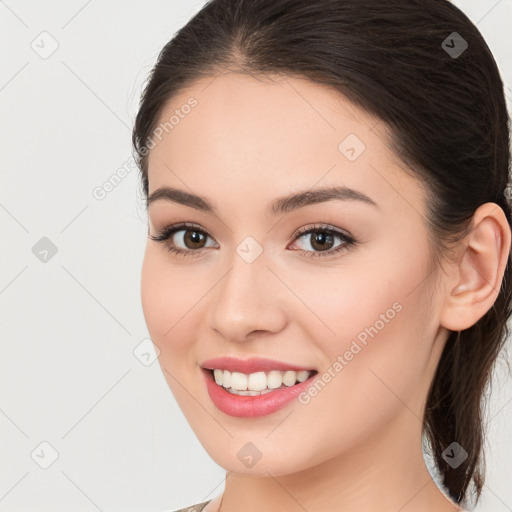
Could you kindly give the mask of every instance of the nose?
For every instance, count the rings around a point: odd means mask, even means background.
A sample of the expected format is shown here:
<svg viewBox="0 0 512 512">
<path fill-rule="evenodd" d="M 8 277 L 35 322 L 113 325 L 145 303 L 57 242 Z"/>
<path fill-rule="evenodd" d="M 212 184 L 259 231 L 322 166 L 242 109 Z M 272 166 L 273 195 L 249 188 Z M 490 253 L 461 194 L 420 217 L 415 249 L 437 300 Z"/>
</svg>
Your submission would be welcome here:
<svg viewBox="0 0 512 512">
<path fill-rule="evenodd" d="M 228 271 L 215 288 L 210 298 L 209 319 L 210 327 L 228 341 L 243 342 L 254 338 L 255 334 L 276 333 L 285 328 L 287 321 L 285 309 L 286 300 L 285 293 L 285 287 L 267 266 L 269 262 L 263 255 L 249 263 L 235 253 L 229 261 L 230 267 Z"/>
</svg>

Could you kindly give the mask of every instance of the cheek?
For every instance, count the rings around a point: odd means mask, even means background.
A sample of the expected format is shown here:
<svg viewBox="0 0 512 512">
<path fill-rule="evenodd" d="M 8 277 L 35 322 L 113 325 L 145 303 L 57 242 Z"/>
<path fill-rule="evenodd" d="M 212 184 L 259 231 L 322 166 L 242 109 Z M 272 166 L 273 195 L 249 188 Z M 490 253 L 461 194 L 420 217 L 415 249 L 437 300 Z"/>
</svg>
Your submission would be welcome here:
<svg viewBox="0 0 512 512">
<path fill-rule="evenodd" d="M 160 258 L 156 257 L 154 249 L 149 248 L 149 241 L 145 251 L 142 267 L 141 276 L 141 300 L 143 312 L 148 329 L 154 342 L 158 341 L 169 327 L 170 317 L 174 309 L 172 303 L 169 303 L 171 297 L 169 291 L 171 288 L 166 277 L 164 268 L 159 261 Z"/>
<path fill-rule="evenodd" d="M 382 237 L 378 244 L 369 251 L 361 251 L 351 254 L 336 268 L 329 269 L 325 272 L 315 272 L 314 276 L 306 280 L 295 279 L 296 289 L 300 297 L 307 297 L 308 304 L 317 317 L 316 324 L 320 318 L 331 333 L 323 329 L 323 335 L 314 337 L 326 348 L 325 352 L 335 355 L 339 354 L 340 349 L 348 349 L 353 339 L 357 339 L 364 346 L 387 344 L 389 348 L 409 350 L 413 344 L 408 335 L 413 331 L 417 337 L 418 331 L 428 338 L 430 333 L 423 333 L 421 325 L 429 325 L 430 317 L 426 309 L 429 281 L 428 246 L 425 239 L 417 239 L 414 244 L 404 244 L 392 237 Z"/>
<path fill-rule="evenodd" d="M 196 273 L 179 271 L 177 267 L 171 264 L 166 252 L 159 247 L 153 247 L 148 244 L 144 256 L 141 273 L 141 297 L 143 312 L 150 337 L 160 351 L 158 360 L 165 378 L 174 396 L 186 415 L 190 404 L 190 397 L 184 389 L 191 390 L 198 385 L 195 364 L 190 348 L 193 337 L 196 332 L 197 320 L 194 316 L 196 308 L 192 307 L 199 301 L 202 294 L 201 289 L 193 285 Z"/>
<path fill-rule="evenodd" d="M 305 284 L 298 295 L 317 299 L 308 304 L 336 334 L 329 334 L 315 316 L 301 325 L 315 334 L 315 341 L 325 355 L 325 367 L 319 372 L 320 384 L 311 386 L 303 400 L 295 405 L 295 418 L 305 418 L 304 424 L 308 424 L 308 417 L 314 418 L 315 424 L 322 425 L 322 437 L 332 440 L 327 444 L 318 439 L 311 443 L 304 443 L 304 436 L 290 436 L 289 425 L 273 432 L 273 443 L 284 443 L 310 463 L 319 463 L 329 457 L 333 451 L 341 452 L 365 442 L 396 417 L 402 415 L 421 418 L 428 374 L 427 368 L 430 355 L 431 335 L 428 331 L 429 316 L 425 314 L 422 285 L 411 291 L 425 276 L 420 264 L 407 268 L 397 263 L 396 271 L 383 280 L 380 270 L 367 268 L 364 273 L 351 275 L 333 287 L 334 279 L 315 279 L 315 293 L 306 293 Z M 293 449 L 290 439 L 298 439 Z"/>
<path fill-rule="evenodd" d="M 177 349 L 183 340 L 183 331 L 193 315 L 195 306 L 201 298 L 201 288 L 198 284 L 197 272 L 188 272 L 171 263 L 170 258 L 161 247 L 153 247 L 148 244 L 144 256 L 141 275 L 141 298 L 144 315 L 148 329 L 155 342 L 163 341 L 163 349 L 170 344 Z"/>
<path fill-rule="evenodd" d="M 326 385 L 322 392 L 327 402 L 339 403 L 342 411 L 346 406 L 364 416 L 376 410 L 400 403 L 394 393 L 405 401 L 409 400 L 416 403 L 416 399 L 423 391 L 431 356 L 433 337 L 431 316 L 425 298 L 428 294 L 427 265 L 422 250 L 419 246 L 416 256 L 411 251 L 399 258 L 387 259 L 383 250 L 381 259 L 350 266 L 350 272 L 339 271 L 337 276 L 316 274 L 315 279 L 296 283 L 297 296 L 308 297 L 308 306 L 316 315 L 308 315 L 303 324 L 326 356 L 324 369 Z M 391 401 L 383 400 L 384 395 L 388 396 Z"/>
<path fill-rule="evenodd" d="M 189 389 L 201 389 L 202 383 L 198 376 L 202 378 L 197 366 L 198 356 L 198 338 L 205 337 L 200 334 L 200 330 L 204 328 L 205 308 L 208 301 L 208 293 L 213 287 L 217 278 L 207 266 L 193 263 L 174 262 L 162 247 L 148 244 L 144 256 L 141 273 L 141 297 L 143 312 L 150 337 L 160 352 L 158 360 L 167 381 L 180 406 L 186 408 L 190 398 L 183 390 L 182 385 Z"/>
</svg>

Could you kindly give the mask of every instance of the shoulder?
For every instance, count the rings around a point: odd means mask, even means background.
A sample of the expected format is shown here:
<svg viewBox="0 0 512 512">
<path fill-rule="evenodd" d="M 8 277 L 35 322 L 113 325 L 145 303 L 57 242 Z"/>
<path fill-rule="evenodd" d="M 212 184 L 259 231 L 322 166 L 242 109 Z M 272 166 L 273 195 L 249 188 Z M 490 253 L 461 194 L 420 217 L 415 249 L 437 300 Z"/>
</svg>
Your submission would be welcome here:
<svg viewBox="0 0 512 512">
<path fill-rule="evenodd" d="M 206 501 L 199 504 L 194 505 L 184 508 L 174 511 L 175 512 L 201 512 L 204 508 L 210 501 Z"/>
</svg>

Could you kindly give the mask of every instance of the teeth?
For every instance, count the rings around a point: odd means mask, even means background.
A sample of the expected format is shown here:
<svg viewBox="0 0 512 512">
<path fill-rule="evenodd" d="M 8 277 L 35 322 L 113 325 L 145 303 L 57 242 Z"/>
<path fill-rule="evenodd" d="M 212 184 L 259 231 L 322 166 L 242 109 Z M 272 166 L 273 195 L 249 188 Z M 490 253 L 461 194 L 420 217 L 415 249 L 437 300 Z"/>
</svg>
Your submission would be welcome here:
<svg viewBox="0 0 512 512">
<path fill-rule="evenodd" d="M 295 384 L 296 380 L 296 372 L 294 371 L 286 371 L 283 376 L 283 383 L 287 386 L 292 386 Z"/>
<path fill-rule="evenodd" d="M 222 380 L 221 385 L 225 385 L 225 387 L 230 387 L 231 383 L 231 372 L 227 371 L 224 371 L 222 376 Z"/>
<path fill-rule="evenodd" d="M 275 389 L 281 387 L 282 383 L 282 373 L 281 371 L 277 371 L 273 370 L 275 371 L 270 371 L 267 377 L 267 387 L 271 389 Z"/>
<path fill-rule="evenodd" d="M 299 382 L 303 382 L 304 381 L 309 377 L 312 372 L 310 372 L 306 370 L 302 370 L 302 371 L 297 372 L 297 379 Z"/>
<path fill-rule="evenodd" d="M 285 371 L 281 371 L 273 370 L 269 372 L 259 372 L 248 374 L 237 372 L 231 372 L 227 370 L 214 369 L 213 374 L 216 383 L 234 394 L 249 396 L 253 396 L 266 393 L 278 388 L 285 386 L 289 387 L 294 385 L 298 382 L 303 382 L 314 372 L 305 370 L 296 372 L 291 370 Z"/>
<path fill-rule="evenodd" d="M 224 382 L 222 386 L 229 387 L 240 391 L 244 390 L 247 390 L 248 378 L 249 377 L 245 374 L 237 372 L 233 372 L 232 374 L 231 372 L 231 386 L 225 386 Z M 226 370 L 225 369 L 224 375 L 226 374 Z"/>
<path fill-rule="evenodd" d="M 215 369 L 214 372 L 214 377 L 215 381 L 218 385 L 222 385 L 223 381 L 223 370 L 217 369 Z"/>
<path fill-rule="evenodd" d="M 230 388 L 226 390 L 233 394 L 241 395 L 242 396 L 256 396 L 261 394 L 265 394 L 270 392 L 273 390 L 267 389 L 261 391 L 243 390 L 240 391 Z"/>
<path fill-rule="evenodd" d="M 267 378 L 264 372 L 259 372 L 250 374 L 247 380 L 247 389 L 253 391 L 261 391 L 267 388 Z M 233 388 L 238 389 L 237 387 L 232 385 Z"/>
</svg>

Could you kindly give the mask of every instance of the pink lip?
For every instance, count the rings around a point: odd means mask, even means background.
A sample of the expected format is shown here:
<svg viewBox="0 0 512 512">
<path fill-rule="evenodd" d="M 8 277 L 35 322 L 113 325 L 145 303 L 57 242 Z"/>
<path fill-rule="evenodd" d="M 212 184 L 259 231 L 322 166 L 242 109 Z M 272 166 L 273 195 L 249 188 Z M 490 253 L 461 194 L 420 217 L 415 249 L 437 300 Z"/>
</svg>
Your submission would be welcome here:
<svg viewBox="0 0 512 512">
<path fill-rule="evenodd" d="M 249 374 L 261 371 L 267 372 L 273 370 L 280 370 L 284 371 L 289 370 L 299 371 L 304 370 L 312 371 L 312 368 L 304 367 L 264 358 L 252 358 L 243 360 L 232 357 L 220 357 L 207 360 L 201 363 L 201 367 L 212 370 L 215 369 L 228 370 L 232 372 L 237 372 Z"/>
<path fill-rule="evenodd" d="M 308 388 L 317 375 L 317 372 L 313 373 L 310 377 L 301 383 L 295 384 L 294 386 L 279 388 L 262 395 L 250 396 L 237 395 L 230 393 L 223 387 L 216 384 L 211 370 L 202 368 L 202 370 L 206 383 L 208 393 L 215 406 L 221 411 L 228 415 L 243 418 L 257 417 L 267 415 L 280 410 L 294 400 L 297 396 Z"/>
</svg>

